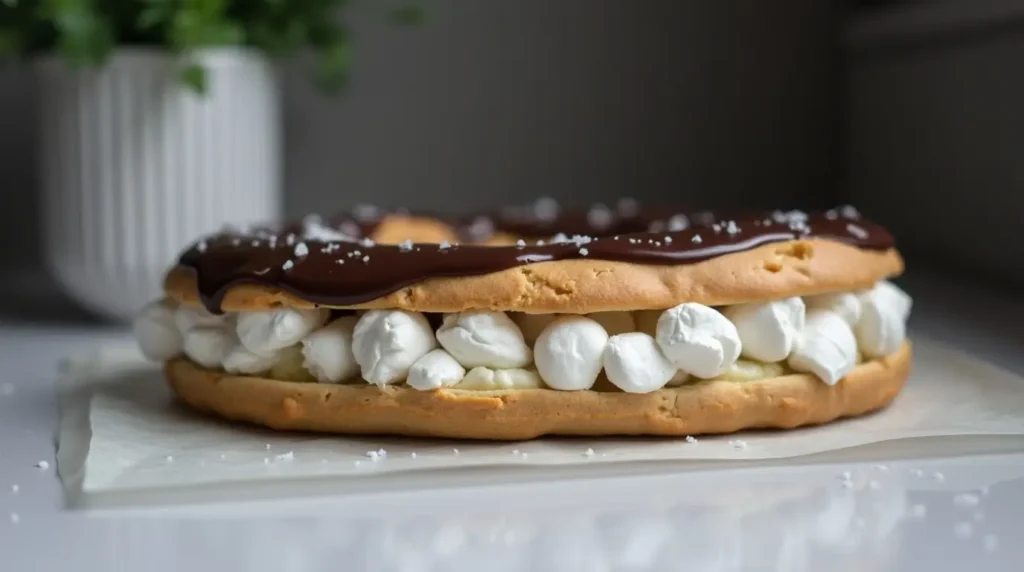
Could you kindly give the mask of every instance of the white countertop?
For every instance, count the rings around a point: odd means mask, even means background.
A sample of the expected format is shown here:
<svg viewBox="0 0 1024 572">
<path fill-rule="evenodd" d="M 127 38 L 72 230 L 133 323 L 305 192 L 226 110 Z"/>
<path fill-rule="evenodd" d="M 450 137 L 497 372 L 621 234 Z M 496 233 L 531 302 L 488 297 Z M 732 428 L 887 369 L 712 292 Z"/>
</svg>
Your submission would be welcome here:
<svg viewBox="0 0 1024 572">
<path fill-rule="evenodd" d="M 41 570 L 345 570 L 792 570 L 1017 570 L 1024 553 L 1024 449 L 994 454 L 941 458 L 934 443 L 917 451 L 908 447 L 877 448 L 854 461 L 830 462 L 826 458 L 752 467 L 593 478 L 571 478 L 545 483 L 505 484 L 315 499 L 89 512 L 65 511 L 53 461 L 57 419 L 54 382 L 59 359 L 126 333 L 114 328 L 7 319 L 0 321 L 0 527 L 0 569 L 15 572 Z M 955 284 L 934 276 L 923 276 L 908 286 L 916 296 L 914 328 L 1014 371 L 1024 373 L 1021 345 L 1024 302 L 1013 293 Z M 850 472 L 852 487 L 843 486 L 842 473 Z M 51 467 L 44 471 L 34 466 L 45 459 Z"/>
</svg>

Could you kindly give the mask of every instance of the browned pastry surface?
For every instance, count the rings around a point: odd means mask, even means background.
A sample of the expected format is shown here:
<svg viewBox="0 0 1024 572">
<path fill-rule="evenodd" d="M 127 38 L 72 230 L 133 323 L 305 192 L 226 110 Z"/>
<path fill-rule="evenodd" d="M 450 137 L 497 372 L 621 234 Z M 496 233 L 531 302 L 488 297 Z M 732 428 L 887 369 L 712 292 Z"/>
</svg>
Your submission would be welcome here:
<svg viewBox="0 0 1024 572">
<path fill-rule="evenodd" d="M 668 308 L 687 301 L 713 306 L 839 291 L 866 289 L 877 281 L 902 273 L 903 261 L 895 249 L 875 251 L 822 239 L 809 239 L 769 244 L 691 264 L 677 265 L 654 265 L 587 259 L 533 263 L 483 275 L 429 279 L 352 308 L 384 308 L 431 312 L 454 312 L 469 309 L 484 309 L 538 313 L 573 313 Z M 229 289 L 220 306 L 225 311 L 267 310 L 277 307 L 314 307 L 313 303 L 278 288 L 257 284 L 236 284 Z M 179 265 L 170 271 L 165 281 L 166 295 L 185 305 L 201 304 L 194 271 Z"/>
<path fill-rule="evenodd" d="M 184 358 L 166 362 L 165 372 L 172 389 L 191 407 L 235 421 L 245 421 L 277 429 L 353 434 L 387 434 L 497 440 L 520 440 L 546 435 L 656 435 L 673 436 L 724 433 L 756 428 L 790 428 L 818 424 L 879 409 L 891 403 L 910 374 L 912 350 L 908 342 L 896 354 L 862 364 L 833 387 L 809 374 L 795 374 L 752 382 L 708 381 L 642 394 L 588 391 L 573 392 L 541 389 L 480 392 L 446 389 L 425 392 L 405 387 L 378 388 L 369 384 L 343 385 L 290 382 L 232 375 L 203 369 Z"/>
</svg>

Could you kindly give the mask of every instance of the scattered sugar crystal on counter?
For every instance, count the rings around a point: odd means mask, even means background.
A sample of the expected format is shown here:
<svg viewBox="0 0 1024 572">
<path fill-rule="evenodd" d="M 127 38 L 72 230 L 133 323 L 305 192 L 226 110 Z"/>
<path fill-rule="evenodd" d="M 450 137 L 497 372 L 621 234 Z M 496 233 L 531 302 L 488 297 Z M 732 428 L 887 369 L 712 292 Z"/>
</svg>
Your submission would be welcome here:
<svg viewBox="0 0 1024 572">
<path fill-rule="evenodd" d="M 220 459 L 222 460 L 226 459 L 226 454 L 223 454 L 223 453 L 219 455 Z"/>
<path fill-rule="evenodd" d="M 411 451 L 410 456 L 412 459 L 416 459 L 417 458 L 417 454 L 416 452 L 412 452 Z"/>
<path fill-rule="evenodd" d="M 852 472 L 850 471 L 844 471 L 840 474 L 840 478 L 844 480 L 851 480 L 852 478 Z"/>
<path fill-rule="evenodd" d="M 985 551 L 988 552 L 994 552 L 998 547 L 999 542 L 997 536 L 993 534 L 986 534 L 983 538 L 982 544 Z"/>
<path fill-rule="evenodd" d="M 165 457 L 165 462 L 168 463 L 173 463 L 174 461 L 174 457 L 170 455 L 169 455 Z"/>
<path fill-rule="evenodd" d="M 579 254 L 582 256 L 586 256 L 590 253 L 589 252 L 587 248 L 580 248 L 579 250 Z"/>
<path fill-rule="evenodd" d="M 453 448 L 453 455 L 457 456 L 461 454 L 460 453 L 459 449 L 455 448 Z"/>
<path fill-rule="evenodd" d="M 911 507 L 910 512 L 911 516 L 915 518 L 924 518 L 927 514 L 927 506 L 920 504 L 918 504 Z"/>
<path fill-rule="evenodd" d="M 746 449 L 748 445 L 747 444 L 744 440 L 736 440 L 732 441 L 728 441 L 730 445 L 737 449 Z"/>
<path fill-rule="evenodd" d="M 966 493 L 960 494 L 954 497 L 953 502 L 956 507 L 961 508 L 972 508 L 978 505 L 981 499 L 977 495 Z"/>
<path fill-rule="evenodd" d="M 524 460 L 526 460 L 528 458 L 528 454 L 524 452 L 521 454 L 521 458 Z"/>
<path fill-rule="evenodd" d="M 362 461 L 358 460 L 357 460 L 353 462 L 354 466 L 358 467 L 362 465 Z"/>
<path fill-rule="evenodd" d="M 290 260 L 288 260 L 284 262 L 282 266 L 282 270 L 287 271 L 293 268 L 294 266 L 294 262 Z"/>
<path fill-rule="evenodd" d="M 698 439 L 692 436 L 693 435 L 688 435 L 684 438 L 686 442 L 692 444 L 698 443 Z"/>
<path fill-rule="evenodd" d="M 583 453 L 584 456 L 590 458 L 594 457 L 596 453 L 595 452 L 592 448 L 587 448 Z"/>
<path fill-rule="evenodd" d="M 305 242 L 300 242 L 294 246 L 294 255 L 297 257 L 304 257 L 308 255 L 309 251 L 308 247 Z"/>
<path fill-rule="evenodd" d="M 294 459 L 294 455 L 293 451 L 288 451 L 287 453 L 279 454 L 275 456 L 275 461 L 290 461 Z"/>
<path fill-rule="evenodd" d="M 267 450 L 271 450 L 272 447 L 271 444 L 267 443 L 266 445 L 265 443 L 265 449 Z"/>
<path fill-rule="evenodd" d="M 44 471 L 48 470 L 49 466 L 49 462 L 45 460 L 41 460 L 35 464 L 35 467 L 39 469 Z"/>
<path fill-rule="evenodd" d="M 972 523 L 968 522 L 958 522 L 954 527 L 954 532 L 957 537 L 962 538 L 968 538 L 972 536 L 974 532 L 974 527 Z"/>
<path fill-rule="evenodd" d="M 512 454 L 518 456 L 520 453 L 521 452 L 517 449 L 513 449 Z"/>
</svg>

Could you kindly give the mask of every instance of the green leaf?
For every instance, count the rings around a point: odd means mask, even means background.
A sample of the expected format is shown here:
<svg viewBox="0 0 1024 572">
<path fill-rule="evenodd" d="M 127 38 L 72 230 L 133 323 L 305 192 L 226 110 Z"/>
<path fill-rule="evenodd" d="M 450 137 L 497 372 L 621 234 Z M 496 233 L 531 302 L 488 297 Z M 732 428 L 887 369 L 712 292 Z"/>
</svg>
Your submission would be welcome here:
<svg viewBox="0 0 1024 572">
<path fill-rule="evenodd" d="M 181 74 L 182 81 L 190 88 L 200 95 L 205 95 L 208 90 L 208 74 L 205 68 L 198 64 L 190 64 L 184 68 Z"/>
</svg>

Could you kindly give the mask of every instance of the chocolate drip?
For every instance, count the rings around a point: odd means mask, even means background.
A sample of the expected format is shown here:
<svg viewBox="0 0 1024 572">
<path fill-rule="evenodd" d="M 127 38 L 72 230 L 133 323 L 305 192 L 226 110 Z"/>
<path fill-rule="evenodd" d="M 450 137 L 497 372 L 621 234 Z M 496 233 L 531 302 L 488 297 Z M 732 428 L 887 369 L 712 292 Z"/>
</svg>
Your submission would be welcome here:
<svg viewBox="0 0 1024 572">
<path fill-rule="evenodd" d="M 853 209 L 811 214 L 793 212 L 717 214 L 699 213 L 669 215 L 635 212 L 625 216 L 612 212 L 612 216 L 572 213 L 551 217 L 497 216 L 482 224 L 480 216 L 460 224 L 461 234 L 481 241 L 496 232 L 507 232 L 520 236 L 550 236 L 555 232 L 573 232 L 576 236 L 559 236 L 549 243 L 520 241 L 517 246 L 493 246 L 430 244 L 375 245 L 368 239 L 333 237 L 321 231 L 298 235 L 301 225 L 274 232 L 263 230 L 245 234 L 222 234 L 198 243 L 181 256 L 180 265 L 194 269 L 201 298 L 210 311 L 219 312 L 223 295 L 234 285 L 252 283 L 280 288 L 319 305 L 346 306 L 361 304 L 431 278 L 482 275 L 532 263 L 588 258 L 607 261 L 665 265 L 688 264 L 773 243 L 803 238 L 818 238 L 838 241 L 865 249 L 883 250 L 893 247 L 893 238 L 883 227 L 860 218 Z M 354 218 L 331 219 L 331 227 L 362 233 L 372 231 L 372 223 L 344 224 Z"/>
</svg>

